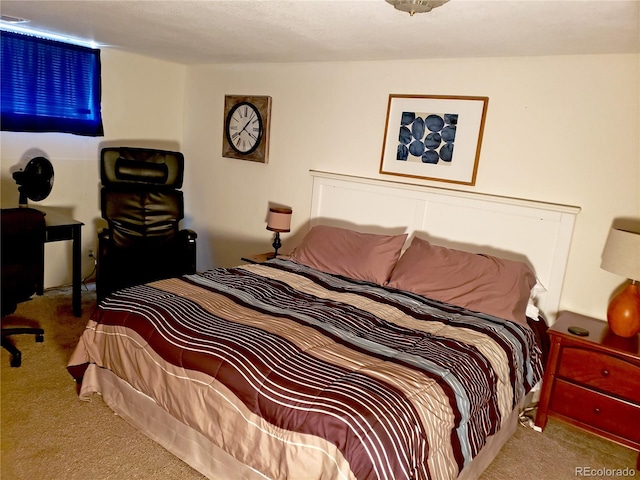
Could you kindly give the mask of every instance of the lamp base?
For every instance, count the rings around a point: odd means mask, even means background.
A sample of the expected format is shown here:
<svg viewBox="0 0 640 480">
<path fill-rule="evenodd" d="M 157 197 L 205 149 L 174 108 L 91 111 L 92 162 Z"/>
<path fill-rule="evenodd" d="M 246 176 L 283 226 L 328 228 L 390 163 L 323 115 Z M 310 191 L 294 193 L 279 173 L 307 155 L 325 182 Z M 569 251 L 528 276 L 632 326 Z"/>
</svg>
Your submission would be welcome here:
<svg viewBox="0 0 640 480">
<path fill-rule="evenodd" d="M 272 245 L 274 249 L 273 258 L 277 257 L 278 251 L 282 245 L 280 238 L 280 232 L 276 231 L 275 234 L 274 243 L 273 241 Z"/>
<path fill-rule="evenodd" d="M 640 291 L 637 284 L 634 282 L 627 286 L 624 290 L 614 297 L 609 306 L 607 312 L 607 320 L 612 331 L 617 335 L 623 337 L 631 337 L 640 332 Z"/>
</svg>

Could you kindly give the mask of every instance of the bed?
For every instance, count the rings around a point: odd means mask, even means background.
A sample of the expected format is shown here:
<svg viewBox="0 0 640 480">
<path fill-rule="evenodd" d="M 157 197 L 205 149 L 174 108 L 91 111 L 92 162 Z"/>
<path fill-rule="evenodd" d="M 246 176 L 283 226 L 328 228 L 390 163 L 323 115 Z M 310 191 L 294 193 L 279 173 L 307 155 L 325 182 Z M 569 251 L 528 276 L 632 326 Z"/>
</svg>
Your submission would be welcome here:
<svg viewBox="0 0 640 480">
<path fill-rule="evenodd" d="M 80 384 L 80 399 L 88 399 L 97 392 L 115 412 L 208 477 L 216 479 L 259 478 L 456 479 L 477 478 L 514 431 L 520 410 L 530 401 L 542 377 L 543 353 L 539 313 L 552 319 L 559 302 L 559 293 L 577 208 L 314 172 L 310 230 L 291 255 L 263 263 L 218 269 L 119 290 L 101 302 L 70 359 L 68 369 Z M 527 222 L 526 239 L 504 234 L 506 218 L 518 228 Z M 451 230 L 458 219 L 467 225 L 457 234 Z M 470 237 L 482 240 L 474 247 L 465 240 Z M 482 229 L 475 232 L 479 216 Z"/>
</svg>

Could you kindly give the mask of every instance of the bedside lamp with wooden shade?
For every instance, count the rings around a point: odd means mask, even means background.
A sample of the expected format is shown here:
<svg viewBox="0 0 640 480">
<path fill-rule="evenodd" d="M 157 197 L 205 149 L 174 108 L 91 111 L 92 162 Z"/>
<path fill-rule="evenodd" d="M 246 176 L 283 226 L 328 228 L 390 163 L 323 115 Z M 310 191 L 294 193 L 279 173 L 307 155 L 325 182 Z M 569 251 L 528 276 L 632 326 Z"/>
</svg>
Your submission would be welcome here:
<svg viewBox="0 0 640 480">
<path fill-rule="evenodd" d="M 637 284 L 640 279 L 640 233 L 620 229 L 612 228 L 607 239 L 602 256 L 601 268 L 615 274 L 631 279 L 631 283 L 621 292 L 612 299 L 607 310 L 607 319 L 612 332 L 622 337 L 631 337 L 640 332 L 640 291 Z"/>
<path fill-rule="evenodd" d="M 270 207 L 267 219 L 267 225 L 266 229 L 275 232 L 275 236 L 273 244 L 274 252 L 270 258 L 276 258 L 279 249 L 282 245 L 280 238 L 280 232 L 290 232 L 290 227 L 292 212 L 292 208 L 282 207 Z"/>
</svg>

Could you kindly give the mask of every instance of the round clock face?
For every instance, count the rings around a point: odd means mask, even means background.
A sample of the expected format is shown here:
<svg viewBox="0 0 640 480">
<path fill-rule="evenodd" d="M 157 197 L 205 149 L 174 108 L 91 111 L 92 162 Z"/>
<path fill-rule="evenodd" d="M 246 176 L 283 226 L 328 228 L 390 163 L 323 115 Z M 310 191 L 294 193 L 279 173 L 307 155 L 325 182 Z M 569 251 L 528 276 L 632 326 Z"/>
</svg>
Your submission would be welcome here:
<svg viewBox="0 0 640 480">
<path fill-rule="evenodd" d="M 234 150 L 240 154 L 250 154 L 260 145 L 263 134 L 263 120 L 256 106 L 248 102 L 240 102 L 232 107 L 227 116 L 225 126 L 225 133 L 229 144 Z"/>
</svg>

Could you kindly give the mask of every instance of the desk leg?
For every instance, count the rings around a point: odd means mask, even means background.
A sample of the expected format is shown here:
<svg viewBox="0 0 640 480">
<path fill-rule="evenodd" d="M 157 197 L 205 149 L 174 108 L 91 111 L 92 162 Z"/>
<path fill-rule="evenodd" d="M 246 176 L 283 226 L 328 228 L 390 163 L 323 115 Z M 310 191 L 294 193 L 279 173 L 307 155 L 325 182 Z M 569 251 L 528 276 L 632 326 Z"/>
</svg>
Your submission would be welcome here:
<svg viewBox="0 0 640 480">
<path fill-rule="evenodd" d="M 73 312 L 76 317 L 80 317 L 82 315 L 81 308 L 81 234 L 81 225 L 73 226 L 72 255 L 72 304 Z"/>
</svg>

